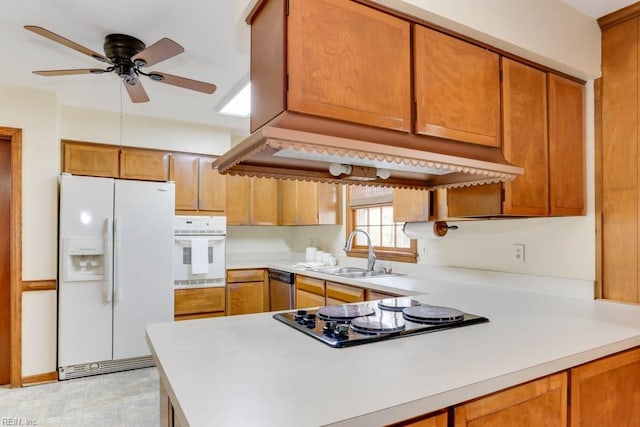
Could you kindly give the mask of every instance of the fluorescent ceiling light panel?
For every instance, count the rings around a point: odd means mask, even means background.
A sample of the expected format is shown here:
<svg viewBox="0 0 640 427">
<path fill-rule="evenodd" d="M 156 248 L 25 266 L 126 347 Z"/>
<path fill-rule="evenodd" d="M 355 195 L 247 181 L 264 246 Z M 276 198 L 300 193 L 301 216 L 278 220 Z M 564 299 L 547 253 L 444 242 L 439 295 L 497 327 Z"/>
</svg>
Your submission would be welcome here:
<svg viewBox="0 0 640 427">
<path fill-rule="evenodd" d="M 234 96 L 219 109 L 219 113 L 228 115 L 246 117 L 250 116 L 251 108 L 251 97 L 250 82 L 247 82 Z"/>
</svg>

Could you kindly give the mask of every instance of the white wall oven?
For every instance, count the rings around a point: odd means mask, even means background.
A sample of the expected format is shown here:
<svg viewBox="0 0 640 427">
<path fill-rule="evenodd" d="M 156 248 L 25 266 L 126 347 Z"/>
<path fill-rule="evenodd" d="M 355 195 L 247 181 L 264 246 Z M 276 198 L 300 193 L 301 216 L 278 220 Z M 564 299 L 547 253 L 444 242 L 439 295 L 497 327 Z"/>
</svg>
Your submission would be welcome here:
<svg viewBox="0 0 640 427">
<path fill-rule="evenodd" d="M 174 288 L 179 289 L 185 289 L 211 287 L 225 287 L 226 261 L 225 247 L 226 233 L 226 216 L 175 216 L 174 225 L 175 242 L 174 247 Z"/>
</svg>

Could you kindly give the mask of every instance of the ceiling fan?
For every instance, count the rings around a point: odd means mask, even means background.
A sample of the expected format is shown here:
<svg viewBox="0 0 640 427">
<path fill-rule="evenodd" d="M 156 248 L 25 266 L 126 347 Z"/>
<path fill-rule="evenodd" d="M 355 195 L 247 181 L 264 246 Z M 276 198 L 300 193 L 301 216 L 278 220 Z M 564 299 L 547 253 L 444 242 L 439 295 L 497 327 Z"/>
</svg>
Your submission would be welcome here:
<svg viewBox="0 0 640 427">
<path fill-rule="evenodd" d="M 135 37 L 122 34 L 108 34 L 103 45 L 104 55 L 91 50 L 48 30 L 37 26 L 27 25 L 23 28 L 75 50 L 107 64 L 106 69 L 96 68 L 32 71 L 34 74 L 45 76 L 55 76 L 81 74 L 100 74 L 114 72 L 121 78 L 131 100 L 135 103 L 149 102 L 149 98 L 138 76 L 146 76 L 152 80 L 175 86 L 209 94 L 215 93 L 216 85 L 156 71 L 144 72 L 142 68 L 151 66 L 184 52 L 184 48 L 177 43 L 167 38 L 163 38 L 147 48 L 144 43 Z"/>
</svg>

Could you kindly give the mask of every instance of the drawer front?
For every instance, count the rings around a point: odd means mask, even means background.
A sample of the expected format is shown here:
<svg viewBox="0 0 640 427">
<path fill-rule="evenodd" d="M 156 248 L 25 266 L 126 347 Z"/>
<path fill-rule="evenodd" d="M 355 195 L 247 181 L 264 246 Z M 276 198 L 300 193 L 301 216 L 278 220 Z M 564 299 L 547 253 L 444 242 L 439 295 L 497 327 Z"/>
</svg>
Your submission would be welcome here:
<svg viewBox="0 0 640 427">
<path fill-rule="evenodd" d="M 240 269 L 238 270 L 227 270 L 227 282 L 230 283 L 243 282 L 247 282 L 264 281 L 265 277 L 265 269 Z"/>
<path fill-rule="evenodd" d="M 369 301 L 376 300 L 380 300 L 395 297 L 399 295 L 389 294 L 368 289 L 367 288 L 366 295 L 366 300 Z"/>
<path fill-rule="evenodd" d="M 220 312 L 201 313 L 191 314 L 179 315 L 175 315 L 174 318 L 175 321 L 197 319 L 215 317 L 222 317 L 226 314 L 222 311 L 218 311 Z"/>
<path fill-rule="evenodd" d="M 296 275 L 295 281 L 296 283 L 296 289 L 302 290 L 321 296 L 325 296 L 325 285 L 323 280 L 300 275 Z"/>
<path fill-rule="evenodd" d="M 365 293 L 364 289 L 352 286 L 331 282 L 326 282 L 326 297 L 338 300 L 349 303 L 356 302 L 361 302 L 365 300 Z"/>
<path fill-rule="evenodd" d="M 174 308 L 174 314 L 177 316 L 197 313 L 218 312 L 216 311 L 224 312 L 225 308 L 225 288 L 203 288 L 199 289 L 181 289 L 175 291 Z"/>
</svg>

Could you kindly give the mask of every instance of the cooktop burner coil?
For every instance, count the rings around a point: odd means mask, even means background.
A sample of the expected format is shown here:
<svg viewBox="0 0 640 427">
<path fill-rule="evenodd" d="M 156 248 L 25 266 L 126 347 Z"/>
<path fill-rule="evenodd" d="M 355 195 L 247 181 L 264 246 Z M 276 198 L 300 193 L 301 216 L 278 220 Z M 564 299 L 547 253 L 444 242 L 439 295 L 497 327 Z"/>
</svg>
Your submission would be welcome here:
<svg viewBox="0 0 640 427">
<path fill-rule="evenodd" d="M 383 310 L 401 312 L 404 308 L 414 306 L 420 305 L 420 302 L 409 297 L 399 297 L 395 298 L 391 298 L 380 300 L 378 303 L 378 307 Z"/>
<path fill-rule="evenodd" d="M 361 334 L 372 335 L 387 334 L 400 332 L 405 329 L 405 321 L 400 315 L 400 313 L 389 313 L 390 315 L 360 317 L 356 318 L 351 321 L 351 327 L 353 331 Z"/>
<path fill-rule="evenodd" d="M 354 318 L 373 315 L 375 312 L 374 308 L 367 304 L 363 305 L 343 305 L 325 306 L 320 308 L 317 313 L 318 317 L 323 320 L 337 321 L 342 322 L 347 322 Z"/>
<path fill-rule="evenodd" d="M 461 311 L 453 308 L 428 305 L 419 305 L 415 306 L 407 307 L 402 310 L 404 319 L 407 320 L 418 323 L 429 324 L 452 323 L 458 322 L 464 320 L 464 313 Z"/>
</svg>

